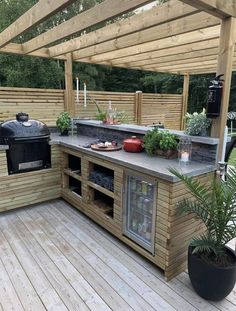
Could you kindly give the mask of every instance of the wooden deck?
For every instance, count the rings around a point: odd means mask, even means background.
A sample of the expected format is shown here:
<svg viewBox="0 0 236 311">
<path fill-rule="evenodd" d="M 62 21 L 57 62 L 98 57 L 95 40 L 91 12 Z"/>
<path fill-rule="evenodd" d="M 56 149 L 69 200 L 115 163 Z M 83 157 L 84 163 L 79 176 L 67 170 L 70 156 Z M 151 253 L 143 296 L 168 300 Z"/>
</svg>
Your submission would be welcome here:
<svg viewBox="0 0 236 311">
<path fill-rule="evenodd" d="M 207 302 L 196 295 L 192 289 L 187 273 L 183 273 L 169 282 L 165 282 L 162 272 L 156 267 L 66 203 L 60 200 L 39 204 L 32 207 L 5 213 L 0 215 L 0 310 L 92 310 L 96 311 L 111 310 L 123 311 L 134 310 L 146 311 L 151 310 L 179 310 L 183 311 L 198 310 L 210 311 L 219 310 L 236 310 L 236 288 L 225 300 L 215 303 Z"/>
</svg>

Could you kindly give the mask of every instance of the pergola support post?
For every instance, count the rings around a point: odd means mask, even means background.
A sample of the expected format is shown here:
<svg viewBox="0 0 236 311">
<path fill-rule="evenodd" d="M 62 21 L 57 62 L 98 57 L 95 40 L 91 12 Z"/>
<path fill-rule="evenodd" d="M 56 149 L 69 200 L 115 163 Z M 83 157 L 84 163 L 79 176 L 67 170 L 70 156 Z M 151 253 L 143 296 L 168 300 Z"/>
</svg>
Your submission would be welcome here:
<svg viewBox="0 0 236 311">
<path fill-rule="evenodd" d="M 143 95 L 142 91 L 136 91 L 135 96 L 134 114 L 134 117 L 136 124 L 141 125 L 142 119 L 142 107 Z"/>
<path fill-rule="evenodd" d="M 73 86 L 73 74 L 72 63 L 73 65 L 72 53 L 68 53 L 66 56 L 65 67 L 65 111 L 66 111 L 72 116 L 70 117 L 75 117 L 75 102 Z"/>
<path fill-rule="evenodd" d="M 189 89 L 189 84 L 190 78 L 189 74 L 184 74 L 183 91 L 182 111 L 181 116 L 181 125 L 180 123 L 181 130 L 184 130 L 185 128 L 185 116 L 187 112 L 188 103 Z"/>
<path fill-rule="evenodd" d="M 219 138 L 219 142 L 217 160 L 221 160 L 222 154 L 225 127 L 227 122 L 227 117 L 229 102 L 230 91 L 232 71 L 235 40 L 236 35 L 235 33 L 236 29 L 235 24 L 236 26 L 236 21 L 234 17 L 230 17 L 222 20 L 221 27 L 219 47 L 219 51 L 217 63 L 217 75 L 224 74 L 223 78 L 224 80 L 224 86 L 222 98 L 221 103 L 221 108 L 220 117 L 214 120 L 212 125 L 211 136 Z"/>
</svg>

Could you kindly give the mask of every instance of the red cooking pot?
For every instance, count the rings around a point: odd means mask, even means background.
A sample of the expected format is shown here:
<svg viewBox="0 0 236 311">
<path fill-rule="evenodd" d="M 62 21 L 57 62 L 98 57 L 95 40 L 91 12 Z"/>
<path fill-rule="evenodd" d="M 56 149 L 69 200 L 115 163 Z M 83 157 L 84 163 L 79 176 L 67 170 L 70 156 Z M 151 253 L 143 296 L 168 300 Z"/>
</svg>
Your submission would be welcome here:
<svg viewBox="0 0 236 311">
<path fill-rule="evenodd" d="M 133 137 L 124 140 L 123 143 L 123 148 L 126 152 L 130 152 L 137 153 L 142 151 L 143 149 L 143 145 L 144 141 L 142 139 L 135 137 L 137 136 L 131 136 Z"/>
</svg>

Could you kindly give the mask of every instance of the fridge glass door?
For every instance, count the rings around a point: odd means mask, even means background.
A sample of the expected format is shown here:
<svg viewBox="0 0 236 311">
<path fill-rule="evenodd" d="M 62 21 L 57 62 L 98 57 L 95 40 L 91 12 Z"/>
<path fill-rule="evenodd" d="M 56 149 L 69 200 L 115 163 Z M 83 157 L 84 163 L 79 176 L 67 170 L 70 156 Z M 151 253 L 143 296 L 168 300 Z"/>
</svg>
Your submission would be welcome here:
<svg viewBox="0 0 236 311">
<path fill-rule="evenodd" d="M 146 179 L 133 175 L 126 175 L 126 183 L 125 204 L 124 215 L 123 230 L 124 234 L 150 252 L 154 254 L 155 221 L 156 207 L 156 186 L 154 181 Z"/>
</svg>

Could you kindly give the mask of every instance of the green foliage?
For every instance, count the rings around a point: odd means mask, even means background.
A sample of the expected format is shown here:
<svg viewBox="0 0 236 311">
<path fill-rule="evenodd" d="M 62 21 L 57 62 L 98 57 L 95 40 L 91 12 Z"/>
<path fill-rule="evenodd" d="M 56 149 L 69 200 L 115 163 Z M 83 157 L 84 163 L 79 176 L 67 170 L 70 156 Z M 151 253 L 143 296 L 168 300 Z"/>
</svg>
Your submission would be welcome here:
<svg viewBox="0 0 236 311">
<path fill-rule="evenodd" d="M 176 93 L 181 94 L 183 86 L 183 76 L 179 75 L 158 73 L 151 73 L 146 71 L 125 69 L 106 66 L 81 63 L 75 62 L 73 66 L 74 77 L 79 74 L 81 80 L 87 82 L 87 90 L 94 90 L 116 91 L 127 92 L 134 92 L 138 90 L 151 93 Z M 0 54 L 0 86 L 47 88 L 64 88 L 64 62 L 57 60 L 43 59 L 36 57 Z M 77 0 L 65 9 L 52 16 L 47 20 L 34 27 L 29 31 L 17 37 L 13 42 L 20 43 L 25 42 L 36 36 L 41 34 L 80 13 L 103 1 L 104 0 Z M 199 111 L 206 106 L 208 86 L 214 75 L 205 74 L 207 75 L 192 75 L 190 79 L 188 109 L 189 112 Z M 0 32 L 8 26 L 20 16 L 38 2 L 37 0 L 0 0 Z M 232 72 L 232 78 L 230 104 L 230 110 L 236 110 L 236 73 Z M 70 37 L 71 38 L 87 33 L 113 21 L 125 18 L 131 14 L 123 14 L 122 16 L 99 24 L 82 31 Z M 167 0 L 157 0 L 157 5 Z"/>
<path fill-rule="evenodd" d="M 201 113 L 194 112 L 193 114 L 186 113 L 186 134 L 194 136 L 206 136 L 207 134 L 207 132 L 211 124 L 211 120 L 206 117 L 205 109 L 203 109 Z"/>
<path fill-rule="evenodd" d="M 184 183 L 195 199 L 196 200 L 189 199 L 185 199 L 177 203 L 177 210 L 179 214 L 195 213 L 203 222 L 205 224 L 207 231 L 199 237 L 195 238 L 191 243 L 194 248 L 194 253 L 201 253 L 205 252 L 209 254 L 214 254 L 216 259 L 220 259 L 224 254 L 224 246 L 232 239 L 236 237 L 236 167 L 228 167 L 228 171 L 226 174 L 226 182 L 221 180 L 218 176 L 215 176 L 209 186 L 203 184 L 191 177 L 185 176 L 175 169 L 170 169 L 170 172 L 179 178 Z"/>
<path fill-rule="evenodd" d="M 114 123 L 128 123 L 129 121 L 129 117 L 125 111 L 118 111 L 116 108 L 111 110 L 113 110 L 113 115 Z M 106 121 L 107 115 L 107 111 L 102 109 L 96 102 L 95 100 L 94 102 L 96 106 L 97 111 L 95 117 L 96 120 L 105 121 Z"/>
<path fill-rule="evenodd" d="M 183 83 L 183 76 L 179 75 L 160 73 L 145 73 L 141 79 L 140 77 L 140 81 L 143 83 L 143 87 L 145 92 L 156 93 L 165 93 L 180 94 L 182 93 Z"/>
<path fill-rule="evenodd" d="M 68 112 L 62 112 L 62 114 L 61 112 L 57 118 L 56 123 L 56 124 L 58 128 L 61 131 L 59 132 L 64 132 L 65 130 L 69 130 L 71 125 L 71 118 Z"/>
<path fill-rule="evenodd" d="M 160 130 L 157 128 L 152 129 L 154 130 L 150 130 L 145 134 L 144 139 L 144 141 L 145 149 L 148 155 L 154 155 L 157 149 L 166 150 L 170 150 L 176 149 L 177 145 L 177 141 L 175 135 L 166 130 Z"/>
<path fill-rule="evenodd" d="M 106 111 L 101 109 L 97 103 L 95 102 L 96 107 L 97 111 L 95 117 L 96 120 L 105 121 L 106 119 Z"/>
</svg>

